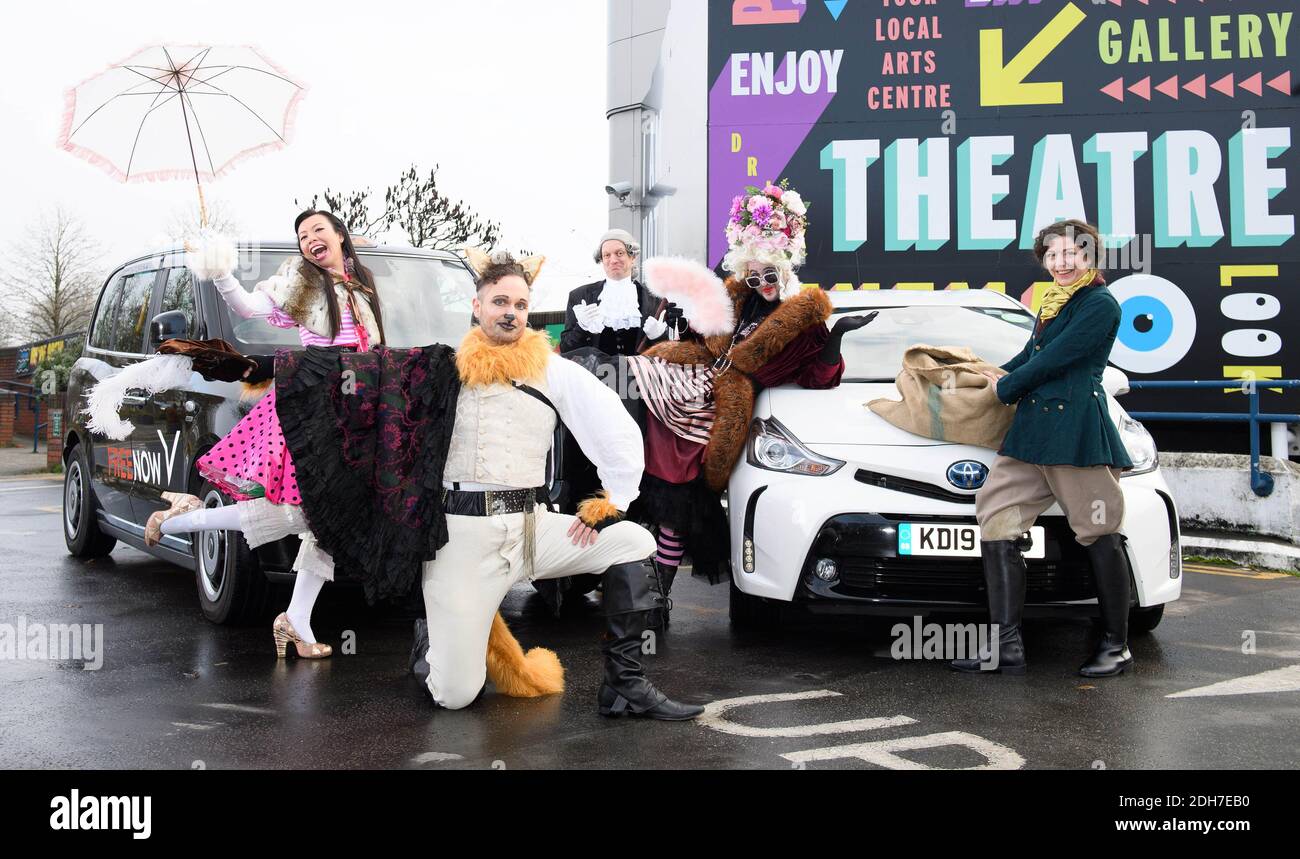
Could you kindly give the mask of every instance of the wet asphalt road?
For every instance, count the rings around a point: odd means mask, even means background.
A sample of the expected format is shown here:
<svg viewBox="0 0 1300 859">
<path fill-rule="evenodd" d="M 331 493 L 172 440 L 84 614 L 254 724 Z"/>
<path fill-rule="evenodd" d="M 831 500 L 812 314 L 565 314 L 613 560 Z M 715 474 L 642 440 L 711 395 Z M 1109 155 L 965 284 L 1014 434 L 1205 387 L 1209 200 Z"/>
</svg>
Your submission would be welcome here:
<svg viewBox="0 0 1300 859">
<path fill-rule="evenodd" d="M 761 695 L 696 724 L 601 719 L 595 712 L 601 619 L 591 606 L 553 620 L 528 587 L 512 591 L 503 611 L 523 644 L 553 647 L 567 667 L 567 692 L 537 700 L 508 699 L 491 691 L 467 711 L 435 711 L 405 673 L 411 618 L 367 609 L 357 592 L 327 589 L 313 620 L 319 636 L 336 646 L 345 630 L 354 631 L 357 653 L 318 662 L 276 661 L 268 625 L 241 629 L 213 626 L 200 615 L 192 574 L 120 545 L 109 559 L 85 565 L 67 557 L 59 526 L 60 483 L 31 479 L 0 482 L 0 623 L 103 623 L 105 644 L 102 669 L 82 670 L 81 663 L 0 659 L 0 767 L 39 768 L 866 768 L 882 766 L 1076 768 L 1294 768 L 1300 761 L 1300 579 L 1187 572 L 1182 600 L 1171 606 L 1158 630 L 1132 641 L 1137 668 L 1119 679 L 1087 682 L 1074 673 L 1094 635 L 1087 620 L 1032 620 L 1025 631 L 1031 671 L 1025 678 L 959 676 L 934 662 L 890 660 L 888 624 L 811 618 L 773 635 L 739 634 L 728 627 L 726 587 L 679 579 L 672 630 L 651 664 L 652 678 L 670 694 L 696 703 Z M 1169 698 L 1172 694 L 1259 674 L 1258 685 L 1290 691 Z M 1245 630 L 1253 631 L 1255 653 L 1241 652 Z"/>
</svg>

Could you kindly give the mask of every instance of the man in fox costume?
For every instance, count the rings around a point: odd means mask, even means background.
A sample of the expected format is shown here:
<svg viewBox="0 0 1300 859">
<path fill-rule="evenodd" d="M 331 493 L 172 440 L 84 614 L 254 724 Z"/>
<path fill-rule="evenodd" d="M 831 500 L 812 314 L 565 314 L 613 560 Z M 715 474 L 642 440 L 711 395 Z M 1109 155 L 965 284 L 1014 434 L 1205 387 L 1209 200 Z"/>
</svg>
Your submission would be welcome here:
<svg viewBox="0 0 1300 859">
<path fill-rule="evenodd" d="M 547 334 L 527 328 L 531 284 L 542 264 L 540 256 L 522 260 L 470 250 L 467 255 L 478 276 L 473 309 L 477 321 L 453 355 L 445 346 L 353 353 L 312 350 L 278 356 L 276 371 L 281 422 L 301 479 L 304 509 L 321 546 L 337 557 L 373 570 L 379 580 L 418 559 L 427 623 L 418 624 L 411 667 L 436 705 L 451 709 L 465 708 L 477 698 L 489 673 L 506 695 L 560 692 L 563 674 L 553 653 L 537 649 L 524 656 L 496 612 L 514 583 L 586 574 L 603 575 L 604 677 L 598 695 L 599 713 L 676 720 L 695 718 L 704 708 L 672 701 L 646 678 L 640 659 L 649 617 L 663 603 L 653 563 L 654 537 L 623 515 L 637 495 L 644 464 L 641 432 L 615 393 L 581 367 L 554 354 Z M 577 517 L 553 513 L 540 502 L 546 478 L 546 463 L 557 421 L 563 421 L 598 471 L 604 492 L 582 503 Z M 503 675 L 523 687 L 520 694 L 500 685 Z M 440 370 L 449 356 L 455 367 L 449 379 Z M 350 393 L 336 394 L 346 378 Z"/>
</svg>

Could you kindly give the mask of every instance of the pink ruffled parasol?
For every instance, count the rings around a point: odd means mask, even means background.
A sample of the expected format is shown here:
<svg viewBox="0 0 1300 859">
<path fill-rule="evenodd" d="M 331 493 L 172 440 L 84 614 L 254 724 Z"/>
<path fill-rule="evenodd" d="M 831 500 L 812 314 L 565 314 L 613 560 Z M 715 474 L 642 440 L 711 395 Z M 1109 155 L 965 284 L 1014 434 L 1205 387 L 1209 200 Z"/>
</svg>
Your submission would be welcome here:
<svg viewBox="0 0 1300 859">
<path fill-rule="evenodd" d="M 155 46 L 145 48 L 68 90 L 58 146 L 100 167 L 120 181 L 162 181 L 193 178 L 198 186 L 202 218 L 207 222 L 201 182 L 215 179 L 246 158 L 284 147 L 289 141 L 298 104 L 306 93 L 306 87 L 250 46 Z"/>
</svg>

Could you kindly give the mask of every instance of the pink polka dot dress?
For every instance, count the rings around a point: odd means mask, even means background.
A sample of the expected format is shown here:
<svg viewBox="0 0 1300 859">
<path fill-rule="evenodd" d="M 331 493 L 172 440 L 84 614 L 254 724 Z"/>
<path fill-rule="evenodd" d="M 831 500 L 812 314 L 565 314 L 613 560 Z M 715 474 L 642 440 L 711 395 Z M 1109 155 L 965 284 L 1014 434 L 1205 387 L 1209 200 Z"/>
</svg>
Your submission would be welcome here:
<svg viewBox="0 0 1300 859">
<path fill-rule="evenodd" d="M 301 505 L 301 500 L 294 465 L 278 419 L 275 403 L 275 391 L 273 387 L 233 429 L 195 463 L 199 474 L 238 502 L 261 496 L 271 503 Z M 305 346 L 355 346 L 364 351 L 367 347 L 364 328 L 355 325 L 349 309 L 345 303 L 340 308 L 339 335 L 332 340 L 300 327 L 299 332 Z M 267 320 L 279 327 L 298 327 L 291 318 L 277 310 Z"/>
</svg>

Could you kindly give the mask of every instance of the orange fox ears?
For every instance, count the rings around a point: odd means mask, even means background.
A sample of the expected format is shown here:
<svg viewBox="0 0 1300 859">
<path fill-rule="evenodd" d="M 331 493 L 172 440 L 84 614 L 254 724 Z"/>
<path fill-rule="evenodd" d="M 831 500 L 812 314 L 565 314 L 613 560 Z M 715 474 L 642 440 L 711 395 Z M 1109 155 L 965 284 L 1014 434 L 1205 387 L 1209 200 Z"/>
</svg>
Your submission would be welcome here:
<svg viewBox="0 0 1300 859">
<path fill-rule="evenodd" d="M 480 276 L 491 263 L 491 259 L 490 254 L 480 248 L 472 247 L 465 247 L 464 250 L 468 263 L 473 270 L 476 276 Z"/>
<path fill-rule="evenodd" d="M 531 286 L 535 281 L 541 270 L 546 258 L 542 255 L 534 255 L 518 261 L 528 275 L 528 281 Z"/>
<path fill-rule="evenodd" d="M 467 246 L 463 249 L 467 260 L 477 277 L 481 277 L 488 267 L 493 264 L 516 263 L 522 267 L 525 273 L 527 281 L 530 286 L 534 283 L 541 270 L 546 258 L 542 255 L 534 255 L 521 260 L 515 260 L 508 252 L 498 251 L 490 253 L 480 248 Z"/>
</svg>

